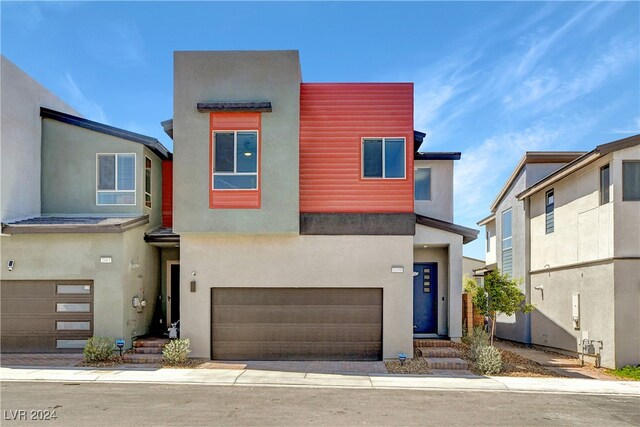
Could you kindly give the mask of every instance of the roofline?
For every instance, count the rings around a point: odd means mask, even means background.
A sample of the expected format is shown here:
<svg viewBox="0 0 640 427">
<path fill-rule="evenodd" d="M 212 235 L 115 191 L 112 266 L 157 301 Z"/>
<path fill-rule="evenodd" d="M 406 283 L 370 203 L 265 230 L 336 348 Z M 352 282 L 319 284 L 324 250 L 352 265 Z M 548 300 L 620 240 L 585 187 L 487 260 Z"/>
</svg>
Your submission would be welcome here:
<svg viewBox="0 0 640 427">
<path fill-rule="evenodd" d="M 40 107 L 40 113 L 41 117 L 56 120 L 61 122 L 123 139 L 142 144 L 146 146 L 163 160 L 171 158 L 169 150 L 165 147 L 156 139 L 151 137 L 108 125 L 86 119 L 61 112 L 43 107 Z"/>
<path fill-rule="evenodd" d="M 439 229 L 461 235 L 463 238 L 463 245 L 477 239 L 480 230 L 476 230 L 449 222 L 433 218 L 418 214 L 416 214 L 416 224 Z"/>
<path fill-rule="evenodd" d="M 517 195 L 516 197 L 521 200 L 534 194 L 544 188 L 558 181 L 604 156 L 610 153 L 623 149 L 635 146 L 640 145 L 640 133 L 626 138 L 599 145 L 591 151 L 586 153 L 535 183 Z"/>
<path fill-rule="evenodd" d="M 585 154 L 585 152 L 561 151 L 552 151 L 550 152 L 536 151 L 534 152 L 526 152 L 494 200 L 490 208 L 491 212 L 496 212 L 498 206 L 508 191 L 515 181 L 526 164 L 541 163 L 558 163 L 571 162 L 580 156 Z"/>
<path fill-rule="evenodd" d="M 497 214 L 493 213 L 482 219 L 476 223 L 479 226 L 483 226 L 495 220 Z"/>
<path fill-rule="evenodd" d="M 461 152 L 417 152 L 413 155 L 415 160 L 460 160 L 461 156 Z"/>
</svg>

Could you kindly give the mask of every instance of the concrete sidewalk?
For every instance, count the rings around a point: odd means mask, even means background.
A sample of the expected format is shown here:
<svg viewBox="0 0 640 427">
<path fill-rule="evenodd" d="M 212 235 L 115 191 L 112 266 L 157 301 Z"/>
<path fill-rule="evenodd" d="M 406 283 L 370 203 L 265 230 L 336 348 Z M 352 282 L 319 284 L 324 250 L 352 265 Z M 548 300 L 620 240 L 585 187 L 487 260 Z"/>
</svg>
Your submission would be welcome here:
<svg viewBox="0 0 640 427">
<path fill-rule="evenodd" d="M 410 376 L 373 374 L 367 375 L 321 374 L 314 373 L 227 369 L 110 369 L 76 368 L 0 367 L 0 381 L 45 381 L 79 383 L 85 382 L 100 383 L 140 383 L 218 385 L 237 386 L 272 386 L 332 388 L 385 389 L 408 389 L 433 390 L 523 392 L 546 393 L 589 394 L 640 396 L 640 382 L 620 381 L 602 381 L 587 379 L 499 377 L 483 377 L 459 378 L 433 375 L 425 376 Z"/>
</svg>

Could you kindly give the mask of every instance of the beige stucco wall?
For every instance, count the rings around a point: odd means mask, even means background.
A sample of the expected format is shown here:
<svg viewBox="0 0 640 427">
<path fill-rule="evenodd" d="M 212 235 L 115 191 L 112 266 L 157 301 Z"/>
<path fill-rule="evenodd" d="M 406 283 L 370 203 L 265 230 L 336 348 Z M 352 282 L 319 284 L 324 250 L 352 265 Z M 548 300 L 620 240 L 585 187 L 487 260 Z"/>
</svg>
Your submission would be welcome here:
<svg viewBox="0 0 640 427">
<path fill-rule="evenodd" d="M 56 280 L 73 279 L 94 281 L 94 335 L 126 339 L 129 346 L 133 336 L 147 334 L 157 295 L 158 271 L 156 248 L 151 247 L 143 241 L 144 225 L 122 233 L 78 234 L 30 234 L 6 236 L 0 239 L 0 256 L 2 265 L 6 266 L 8 259 L 15 259 L 15 268 L 9 273 L 4 267 L 0 272 L 0 279 L 5 280 Z M 137 294 L 142 297 L 143 292 L 148 305 L 141 313 L 136 313 L 131 304 L 131 298 Z M 100 256 L 111 256 L 114 261 L 110 264 L 100 264 Z M 140 268 L 130 269 L 129 264 L 132 259 Z"/>
<path fill-rule="evenodd" d="M 79 113 L 22 71 L 6 58 L 0 55 L 0 109 L 1 113 L 0 128 L 0 205 L 0 221 L 5 222 L 19 218 L 40 215 L 40 202 L 41 129 L 40 106 L 75 115 Z"/>
<path fill-rule="evenodd" d="M 609 258 L 613 256 L 613 203 L 599 205 L 599 168 L 609 162 L 612 157 L 606 157 L 580 170 L 568 177 L 537 193 L 530 198 L 531 234 L 531 271 L 571 264 Z M 545 234 L 545 193 L 554 188 L 555 205 L 554 210 L 554 232 L 549 234 Z M 612 167 L 612 176 L 617 173 Z"/>
<path fill-rule="evenodd" d="M 613 262 L 585 266 L 555 271 L 531 274 L 532 290 L 531 302 L 537 307 L 531 314 L 532 334 L 532 343 L 576 352 L 580 350 L 579 343 L 584 338 L 603 341 L 602 365 L 611 368 L 615 367 L 615 326 L 612 316 L 615 309 L 614 282 L 613 278 L 614 268 Z M 575 293 L 580 295 L 580 330 L 575 330 L 572 323 L 572 297 Z M 533 288 L 543 286 L 543 291 Z"/>
<path fill-rule="evenodd" d="M 414 168 L 431 168 L 431 200 L 427 201 L 422 201 L 418 200 L 414 201 L 415 213 L 449 222 L 453 222 L 453 208 L 454 162 L 451 160 L 419 160 L 414 162 Z"/>
<path fill-rule="evenodd" d="M 622 164 L 624 160 L 640 160 L 640 146 L 635 146 L 612 153 L 611 166 L 613 191 L 612 191 L 614 210 L 614 257 L 640 257 L 640 201 L 622 201 Z"/>
<path fill-rule="evenodd" d="M 412 336 L 412 294 L 413 290 L 412 277 L 413 252 L 410 236 L 218 236 L 187 234 L 181 236 L 180 260 L 181 268 L 181 337 L 192 339 L 192 357 L 210 357 L 210 325 L 211 301 L 210 296 L 212 287 L 366 287 L 383 289 L 383 358 L 396 358 L 399 352 L 413 355 Z M 193 279 L 192 272 L 196 272 L 197 289 L 195 293 L 190 292 L 189 282 Z M 404 274 L 391 273 L 391 266 L 404 266 Z"/>
<path fill-rule="evenodd" d="M 462 279 L 463 275 L 462 254 L 463 247 L 462 236 L 445 231 L 416 224 L 416 233 L 413 238 L 413 243 L 415 255 L 415 262 L 438 262 L 439 278 L 439 290 L 438 307 L 439 311 L 438 326 L 438 334 L 448 336 L 453 340 L 459 340 L 462 336 Z M 444 265 L 440 269 L 440 263 Z M 447 286 L 441 290 L 441 286 Z"/>
<path fill-rule="evenodd" d="M 615 337 L 616 367 L 623 367 L 627 365 L 640 365 L 640 259 L 614 260 L 615 270 L 614 276 L 615 282 Z"/>
</svg>

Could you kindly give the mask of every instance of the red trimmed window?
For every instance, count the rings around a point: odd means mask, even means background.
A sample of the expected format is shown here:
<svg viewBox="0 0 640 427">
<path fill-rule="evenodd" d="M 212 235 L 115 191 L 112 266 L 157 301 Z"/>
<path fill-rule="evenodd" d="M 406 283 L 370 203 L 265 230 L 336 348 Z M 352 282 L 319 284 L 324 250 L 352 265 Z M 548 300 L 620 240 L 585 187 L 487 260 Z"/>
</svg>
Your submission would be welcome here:
<svg viewBox="0 0 640 427">
<path fill-rule="evenodd" d="M 235 209 L 245 208 L 254 209 L 260 207 L 260 139 L 261 117 L 260 113 L 211 113 L 210 120 L 210 139 L 211 149 L 210 172 L 210 208 Z"/>
</svg>

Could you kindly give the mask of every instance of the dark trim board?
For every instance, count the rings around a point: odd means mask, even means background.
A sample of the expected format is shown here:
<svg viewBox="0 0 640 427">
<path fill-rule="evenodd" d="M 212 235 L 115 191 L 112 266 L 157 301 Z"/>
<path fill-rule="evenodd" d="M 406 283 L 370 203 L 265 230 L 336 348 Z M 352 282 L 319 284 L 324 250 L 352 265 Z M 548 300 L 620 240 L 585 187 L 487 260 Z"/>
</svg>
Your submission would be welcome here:
<svg viewBox="0 0 640 427">
<path fill-rule="evenodd" d="M 415 233 L 415 214 L 411 213 L 300 213 L 300 235 L 409 235 L 413 236 Z"/>
<path fill-rule="evenodd" d="M 272 112 L 272 104 L 268 101 L 260 101 L 258 102 L 203 102 L 197 103 L 197 110 L 200 112 Z"/>
<path fill-rule="evenodd" d="M 416 214 L 416 222 L 421 225 L 434 228 L 461 235 L 463 238 L 463 245 L 477 239 L 479 232 L 480 231 L 438 219 Z"/>
</svg>

